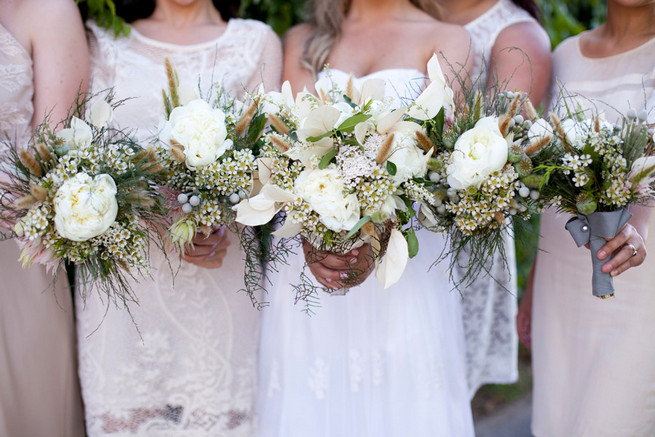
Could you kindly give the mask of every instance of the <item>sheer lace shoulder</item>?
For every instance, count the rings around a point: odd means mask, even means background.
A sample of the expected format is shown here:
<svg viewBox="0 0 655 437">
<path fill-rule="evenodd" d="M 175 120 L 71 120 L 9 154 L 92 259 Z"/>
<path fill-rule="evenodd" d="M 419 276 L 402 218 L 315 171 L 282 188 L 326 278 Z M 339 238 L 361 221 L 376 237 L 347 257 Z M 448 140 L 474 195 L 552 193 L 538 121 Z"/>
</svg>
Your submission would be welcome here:
<svg viewBox="0 0 655 437">
<path fill-rule="evenodd" d="M 124 38 L 124 35 L 114 38 L 113 34 L 106 31 L 99 27 L 94 21 L 90 20 L 86 23 L 88 29 L 87 33 L 90 55 L 90 84 L 89 89 L 94 93 L 110 88 L 113 84 L 116 61 L 116 53 L 119 42 L 118 38 Z"/>
<path fill-rule="evenodd" d="M 476 19 L 465 25 L 471 36 L 474 48 L 475 60 L 472 76 L 478 86 L 482 89 L 486 85 L 491 51 L 497 38 L 501 31 L 511 25 L 523 22 L 536 22 L 536 20 L 526 11 L 513 3 L 509 0 L 499 0 L 495 5 L 482 15 Z"/>
<path fill-rule="evenodd" d="M 32 97 L 33 93 L 33 72 L 32 61 L 25 48 L 0 24 L 0 103 L 0 134 L 12 137 L 26 133 L 30 123 L 33 111 Z"/>
</svg>

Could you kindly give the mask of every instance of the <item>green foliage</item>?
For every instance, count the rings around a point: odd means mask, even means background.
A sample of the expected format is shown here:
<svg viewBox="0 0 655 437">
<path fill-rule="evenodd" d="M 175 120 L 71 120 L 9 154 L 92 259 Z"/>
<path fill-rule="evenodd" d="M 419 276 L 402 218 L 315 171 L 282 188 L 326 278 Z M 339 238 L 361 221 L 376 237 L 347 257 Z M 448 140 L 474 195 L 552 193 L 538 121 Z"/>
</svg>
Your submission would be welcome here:
<svg viewBox="0 0 655 437">
<path fill-rule="evenodd" d="M 120 34 L 128 35 L 130 31 L 129 27 L 121 18 L 116 15 L 115 5 L 112 0 L 76 0 L 77 5 L 85 3 L 90 17 L 94 17 L 98 24 L 108 30 L 112 29 L 116 37 Z"/>
<path fill-rule="evenodd" d="M 568 37 L 573 36 L 587 29 L 596 27 L 604 21 L 606 13 L 606 6 L 605 0 L 575 0 L 571 1 L 553 0 L 538 0 L 537 2 L 542 12 L 542 23 L 550 38 L 553 48 L 557 46 L 561 41 Z"/>
<path fill-rule="evenodd" d="M 292 26 L 302 21 L 305 8 L 305 0 L 242 0 L 239 16 L 246 18 L 253 18 L 268 23 L 278 34 L 282 34 Z"/>
</svg>

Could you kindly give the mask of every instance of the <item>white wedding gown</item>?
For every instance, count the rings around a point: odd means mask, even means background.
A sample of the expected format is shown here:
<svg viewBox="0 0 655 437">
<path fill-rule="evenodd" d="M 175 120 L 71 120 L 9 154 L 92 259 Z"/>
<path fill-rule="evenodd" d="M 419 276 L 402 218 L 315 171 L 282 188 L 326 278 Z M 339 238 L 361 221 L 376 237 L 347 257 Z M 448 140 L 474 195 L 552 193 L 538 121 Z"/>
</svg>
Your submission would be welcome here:
<svg viewBox="0 0 655 437">
<path fill-rule="evenodd" d="M 117 436 L 178 437 L 248 437 L 254 435 L 257 343 L 260 315 L 246 294 L 237 292 L 243 287 L 244 254 L 235 235 L 229 232 L 231 244 L 220 268 L 207 269 L 182 261 L 173 253 L 169 254 L 170 263 L 155 247 L 151 252 L 151 277 L 130 282 L 140 303 L 130 306 L 131 315 L 126 309 L 104 304 L 95 292 L 87 297 L 86 306 L 77 306 L 80 371 L 88 437 Z M 144 141 L 149 138 L 165 115 L 161 92 L 167 85 L 164 62 L 167 57 L 175 67 L 181 83 L 198 83 L 205 93 L 214 82 L 220 83 L 228 95 L 243 99 L 244 90 L 253 90 L 263 81 L 274 88 L 279 85 L 281 54 L 279 40 L 269 27 L 257 21 L 234 19 L 229 21 L 223 34 L 215 40 L 193 45 L 178 45 L 152 40 L 132 28 L 130 36 L 117 38 L 92 23 L 92 91 L 97 93 L 112 86 L 117 99 L 129 98 L 114 114 L 114 122 L 124 128 L 135 128 L 138 138 Z"/>
<path fill-rule="evenodd" d="M 466 437 L 474 434 L 466 379 L 464 338 L 460 307 L 461 297 L 448 280 L 448 261 L 429 269 L 440 254 L 446 241 L 443 236 L 426 231 L 418 231 L 420 250 L 418 256 L 410 260 L 402 279 L 395 285 L 384 291 L 374 275 L 344 296 L 332 296 L 319 291 L 319 305 L 311 316 L 302 311 L 303 304 L 294 305 L 294 292 L 290 284 L 298 284 L 305 261 L 301 251 L 290 259 L 290 264 L 271 274 L 270 307 L 263 310 L 259 373 L 260 387 L 258 398 L 260 436 L 273 437 L 401 437 Z M 380 71 L 354 81 L 359 86 L 364 79 L 373 77 L 387 79 L 387 95 L 414 97 L 424 84 L 424 74 L 416 70 L 395 69 Z M 332 77 L 344 90 L 348 74 L 332 69 Z"/>
</svg>

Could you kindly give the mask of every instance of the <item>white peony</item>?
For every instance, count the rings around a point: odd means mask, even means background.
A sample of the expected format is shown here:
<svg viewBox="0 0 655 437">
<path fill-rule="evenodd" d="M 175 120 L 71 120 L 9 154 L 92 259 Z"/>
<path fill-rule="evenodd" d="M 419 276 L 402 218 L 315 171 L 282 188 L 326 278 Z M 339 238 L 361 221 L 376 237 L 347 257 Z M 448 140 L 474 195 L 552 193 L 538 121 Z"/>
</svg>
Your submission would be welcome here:
<svg viewBox="0 0 655 437">
<path fill-rule="evenodd" d="M 465 132 L 456 141 L 450 164 L 447 168 L 447 181 L 450 186 L 456 189 L 465 189 L 471 186 L 479 187 L 482 182 L 491 174 L 502 169 L 507 162 L 508 154 L 508 146 L 507 142 L 500 132 L 497 117 L 486 117 L 479 120 L 473 129 Z"/>
<path fill-rule="evenodd" d="M 118 206 L 116 198 L 117 190 L 114 180 L 108 174 L 102 174 L 92 177 L 85 173 L 79 173 L 72 178 L 66 181 L 58 190 L 54 199 L 55 219 L 54 217 L 55 227 L 61 237 L 75 241 L 84 241 L 102 234 L 114 223 L 118 210 Z"/>
<path fill-rule="evenodd" d="M 92 143 L 93 135 L 91 128 L 82 120 L 76 117 L 72 117 L 70 127 L 59 131 L 56 136 L 66 142 L 71 150 L 79 149 L 83 149 L 87 147 Z"/>
<path fill-rule="evenodd" d="M 226 140 L 227 132 L 225 121 L 225 114 L 219 109 L 214 109 L 205 101 L 201 99 L 196 99 L 183 106 L 176 107 L 171 113 L 168 121 L 164 127 L 161 137 L 164 142 L 169 143 L 174 140 L 183 146 L 186 159 L 186 165 L 191 169 L 204 166 L 214 162 L 228 150 L 232 144 L 231 140 Z"/>
<path fill-rule="evenodd" d="M 360 219 L 360 207 L 355 194 L 345 194 L 345 186 L 341 177 L 336 169 L 330 168 L 326 169 L 310 170 L 307 169 L 300 173 L 294 184 L 294 192 L 307 201 L 312 209 L 319 214 L 320 220 L 325 226 L 334 231 L 350 230 Z"/>
</svg>

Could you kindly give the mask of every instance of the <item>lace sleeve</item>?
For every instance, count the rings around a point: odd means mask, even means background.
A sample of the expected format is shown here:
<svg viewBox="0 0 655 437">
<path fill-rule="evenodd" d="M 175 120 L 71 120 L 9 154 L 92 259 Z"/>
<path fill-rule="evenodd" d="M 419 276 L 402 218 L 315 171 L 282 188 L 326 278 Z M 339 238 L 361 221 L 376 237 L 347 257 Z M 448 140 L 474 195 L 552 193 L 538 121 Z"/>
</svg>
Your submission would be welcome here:
<svg viewBox="0 0 655 437">
<path fill-rule="evenodd" d="M 265 91 L 278 90 L 281 84 L 282 68 L 282 50 L 280 41 L 277 35 L 271 29 L 267 27 L 264 36 L 265 40 L 258 65 L 253 74 L 246 84 L 247 90 L 255 90 L 261 83 L 264 87 Z"/>
<path fill-rule="evenodd" d="M 116 51 L 116 41 L 110 33 L 101 28 L 94 22 L 89 21 L 87 22 L 90 57 L 90 83 L 89 90 L 91 94 L 95 94 L 113 87 L 115 79 Z"/>
</svg>

